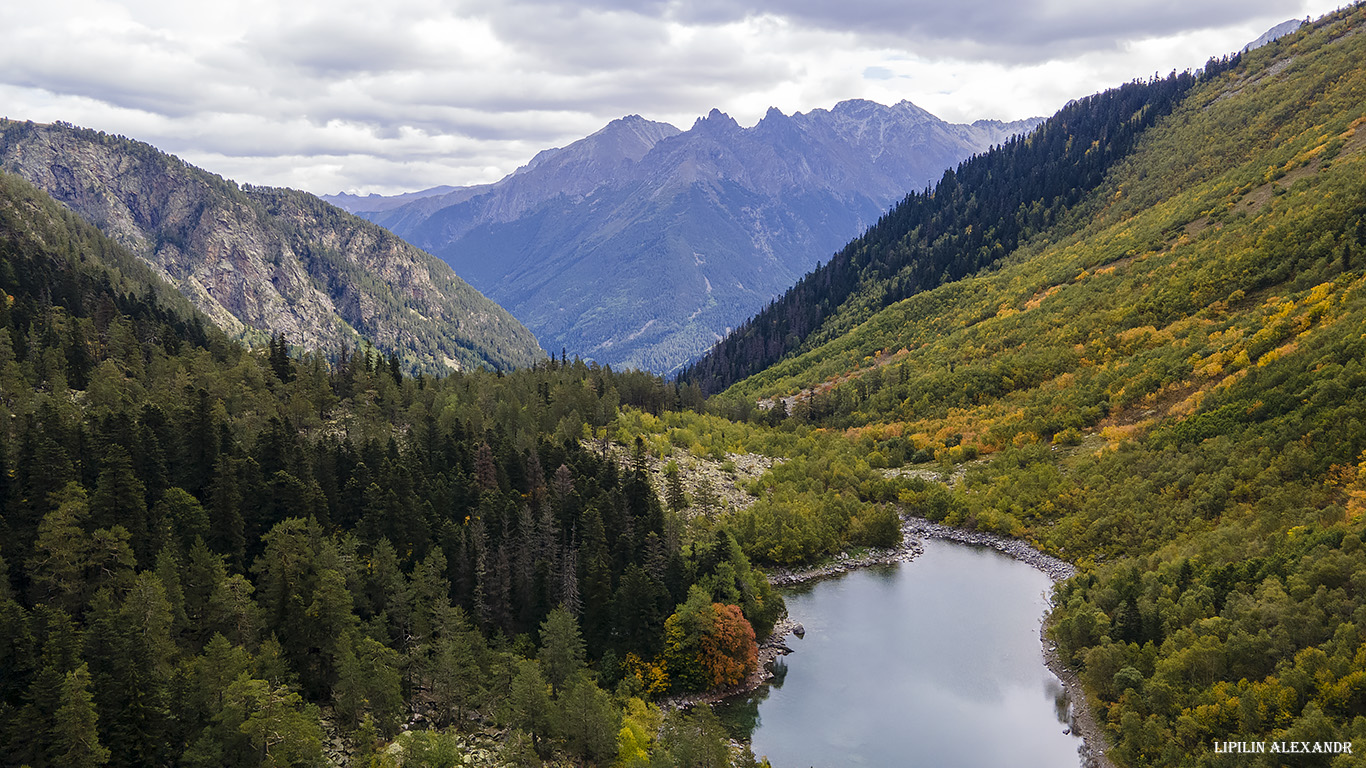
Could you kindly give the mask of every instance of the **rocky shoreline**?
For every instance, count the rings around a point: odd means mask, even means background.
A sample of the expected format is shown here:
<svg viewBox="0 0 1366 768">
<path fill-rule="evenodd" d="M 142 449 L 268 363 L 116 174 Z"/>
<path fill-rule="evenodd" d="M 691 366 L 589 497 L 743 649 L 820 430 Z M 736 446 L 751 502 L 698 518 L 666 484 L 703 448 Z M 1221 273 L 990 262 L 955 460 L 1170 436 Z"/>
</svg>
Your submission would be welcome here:
<svg viewBox="0 0 1366 768">
<path fill-rule="evenodd" d="M 1055 582 L 1076 576 L 1077 570 L 1072 564 L 1039 551 L 1023 541 L 994 534 L 942 525 L 922 518 L 908 517 L 903 519 L 903 533 L 923 538 L 935 538 L 991 548 L 1006 554 L 1039 570 L 1051 578 Z"/>
<path fill-rule="evenodd" d="M 1083 744 L 1078 750 L 1082 768 L 1116 768 L 1105 750 L 1108 742 L 1087 700 L 1080 681 L 1075 672 L 1064 663 L 1051 641 L 1043 637 L 1041 632 L 1041 639 L 1044 644 L 1044 656 L 1046 665 L 1062 684 L 1069 698 L 1069 723 L 1074 733 L 1081 737 Z"/>
<path fill-rule="evenodd" d="M 774 568 L 768 571 L 768 580 L 771 585 L 777 587 L 791 586 L 837 576 L 853 570 L 879 565 L 886 565 L 910 561 L 923 552 L 920 542 L 903 523 L 903 540 L 901 546 L 890 549 L 872 548 L 865 554 L 854 556 L 842 553 L 829 563 L 810 568 L 800 569 Z"/>
</svg>

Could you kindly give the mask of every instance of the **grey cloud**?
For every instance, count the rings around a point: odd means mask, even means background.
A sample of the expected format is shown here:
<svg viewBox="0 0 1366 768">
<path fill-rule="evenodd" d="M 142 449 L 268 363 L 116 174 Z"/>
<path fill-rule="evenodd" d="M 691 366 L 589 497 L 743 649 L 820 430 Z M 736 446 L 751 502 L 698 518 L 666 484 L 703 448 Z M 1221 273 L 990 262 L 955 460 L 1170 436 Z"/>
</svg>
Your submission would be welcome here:
<svg viewBox="0 0 1366 768">
<path fill-rule="evenodd" d="M 331 78 L 367 73 L 420 69 L 440 65 L 419 41 L 414 26 L 381 18 L 336 16 L 305 19 L 284 28 L 269 27 L 257 31 L 241 43 L 245 49 L 259 54 L 273 63 L 291 66 L 313 76 Z"/>
<path fill-rule="evenodd" d="M 824 0 L 677 0 L 640 5 L 642 12 L 686 24 L 723 24 L 765 14 L 824 30 L 856 34 L 870 42 L 905 48 L 918 54 L 1015 63 L 1043 61 L 1065 55 L 1113 49 L 1122 41 L 1166 35 L 1193 29 L 1218 27 L 1288 11 L 1284 0 L 1132 0 L 1125 2 L 1096 2 L 1092 0 L 851 0 L 835 3 Z M 583 6 L 622 10 L 634 4 L 609 0 L 584 0 Z"/>
<path fill-rule="evenodd" d="M 490 14 L 489 19 L 500 38 L 515 46 L 520 53 L 531 56 L 552 72 L 575 71 L 579 72 L 624 69 L 670 54 L 668 33 L 661 20 L 633 13 L 590 13 L 581 8 L 564 5 L 545 6 L 507 5 Z"/>
<path fill-rule="evenodd" d="M 880 0 L 741 0 L 737 2 L 490 0 L 403 0 L 363 4 L 282 3 L 256 24 L 219 33 L 186 9 L 177 28 L 155 9 L 135 12 L 130 23 L 108 29 L 77 25 L 36 3 L 0 8 L 0 23 L 16 30 L 0 50 L 0 84 L 42 93 L 33 103 L 79 105 L 78 113 L 51 113 L 46 119 L 71 119 L 71 114 L 108 115 L 90 126 L 140 138 L 243 181 L 294 185 L 325 192 L 362 187 L 385 191 L 490 180 L 491 168 L 511 170 L 548 145 L 563 145 L 631 112 L 688 125 L 692 115 L 753 102 L 760 111 L 778 91 L 828 103 L 855 95 L 864 78 L 899 76 L 901 67 L 877 66 L 895 52 L 916 63 L 945 57 L 1003 62 L 1043 60 L 1120 46 L 1126 40 L 1265 16 L 1280 5 L 1267 0 L 1192 2 L 1141 0 L 1122 7 L 1066 0 L 932 2 Z M 872 53 L 840 57 L 849 72 L 826 70 L 820 52 L 834 49 Z"/>
<path fill-rule="evenodd" d="M 118 40 L 84 40 L 60 49 L 36 40 L 13 40 L 0 55 L 0 67 L 6 83 L 61 94 L 76 95 L 125 107 L 174 116 L 192 114 L 205 95 L 205 88 L 192 89 L 186 81 L 194 79 L 192 73 L 178 72 L 185 60 L 160 40 L 147 35 Z"/>
</svg>

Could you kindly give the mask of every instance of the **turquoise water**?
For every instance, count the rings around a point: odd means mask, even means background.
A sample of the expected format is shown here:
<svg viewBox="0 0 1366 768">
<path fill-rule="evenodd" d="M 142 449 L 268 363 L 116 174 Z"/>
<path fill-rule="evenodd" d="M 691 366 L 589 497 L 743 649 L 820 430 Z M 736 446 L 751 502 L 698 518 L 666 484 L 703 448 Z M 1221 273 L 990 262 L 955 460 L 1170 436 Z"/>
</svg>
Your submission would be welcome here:
<svg viewBox="0 0 1366 768">
<path fill-rule="evenodd" d="M 1060 682 L 1045 667 L 1038 632 L 1051 582 L 1040 571 L 992 550 L 929 539 L 921 556 L 907 564 L 859 571 L 784 592 L 790 615 L 805 626 L 806 637 L 786 639 L 794 653 L 777 661 L 775 681 L 753 694 L 716 708 L 736 736 L 749 733 L 755 755 L 767 756 L 775 768 L 882 766 L 938 768 L 1071 768 L 1078 765 L 1079 738 L 1065 733 L 1067 704 Z"/>
</svg>

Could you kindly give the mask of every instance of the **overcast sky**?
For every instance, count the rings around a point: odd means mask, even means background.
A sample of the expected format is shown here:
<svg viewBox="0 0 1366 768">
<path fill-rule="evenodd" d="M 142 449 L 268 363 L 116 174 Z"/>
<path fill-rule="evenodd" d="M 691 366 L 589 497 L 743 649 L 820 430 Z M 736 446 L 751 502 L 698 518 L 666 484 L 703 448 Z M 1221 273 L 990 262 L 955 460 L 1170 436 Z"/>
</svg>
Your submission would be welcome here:
<svg viewBox="0 0 1366 768">
<path fill-rule="evenodd" d="M 319 193 L 343 191 L 388 193 L 496 181 L 547 147 L 564 145 L 623 115 L 637 114 L 686 128 L 715 106 L 750 126 L 772 105 L 790 114 L 860 97 L 890 104 L 905 98 L 949 121 L 1049 115 L 1067 101 L 1132 79 L 1201 65 L 1210 56 L 1234 51 L 1280 21 L 1332 12 L 1340 0 L 705 0 L 700 2 L 636 0 L 222 0 L 208 4 L 179 0 L 16 0 L 0 3 L 0 115 L 43 122 L 61 120 L 139 139 L 240 182 L 289 186 Z"/>
</svg>

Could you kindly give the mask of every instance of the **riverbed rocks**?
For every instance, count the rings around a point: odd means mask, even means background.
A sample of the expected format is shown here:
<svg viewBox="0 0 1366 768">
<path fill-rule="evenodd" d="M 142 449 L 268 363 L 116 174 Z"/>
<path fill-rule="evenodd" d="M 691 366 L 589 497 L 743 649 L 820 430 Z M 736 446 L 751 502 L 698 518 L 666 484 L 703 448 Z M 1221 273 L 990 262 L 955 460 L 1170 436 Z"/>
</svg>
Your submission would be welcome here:
<svg viewBox="0 0 1366 768">
<path fill-rule="evenodd" d="M 1038 569 L 1057 582 L 1074 576 L 1077 570 L 1072 564 L 1039 551 L 1023 541 L 989 533 L 947 526 L 916 517 L 903 517 L 902 524 L 903 541 L 901 546 L 893 549 L 871 549 L 859 555 L 842 554 L 818 566 L 794 569 L 775 567 L 768 570 L 769 583 L 774 586 L 788 586 L 840 575 L 859 568 L 910 561 L 923 551 L 922 539 L 935 538 L 992 548 Z"/>
<path fill-rule="evenodd" d="M 942 525 L 921 518 L 909 517 L 903 520 L 903 533 L 920 538 L 936 538 L 992 548 L 1032 566 L 1046 574 L 1055 582 L 1076 576 L 1076 568 L 1072 564 L 1039 551 L 1023 541 L 988 533 Z"/>
<path fill-rule="evenodd" d="M 777 567 L 768 570 L 768 582 L 774 586 L 790 586 L 840 575 L 856 569 L 879 565 L 888 565 L 912 560 L 922 552 L 923 548 L 919 541 L 908 536 L 903 536 L 903 542 L 900 547 L 889 549 L 872 548 L 861 554 L 853 555 L 842 553 L 826 563 L 808 568 L 792 569 Z"/>
</svg>

